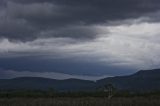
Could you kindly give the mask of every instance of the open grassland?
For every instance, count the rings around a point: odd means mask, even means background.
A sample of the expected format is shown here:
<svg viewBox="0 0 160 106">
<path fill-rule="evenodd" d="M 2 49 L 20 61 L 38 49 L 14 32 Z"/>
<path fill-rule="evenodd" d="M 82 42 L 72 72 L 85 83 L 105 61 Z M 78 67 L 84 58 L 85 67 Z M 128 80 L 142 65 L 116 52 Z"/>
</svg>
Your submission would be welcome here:
<svg viewBox="0 0 160 106">
<path fill-rule="evenodd" d="M 146 97 L 148 98 L 142 97 L 119 97 L 113 98 L 109 100 L 106 98 L 87 97 L 78 98 L 60 97 L 61 98 L 55 97 L 57 98 L 1 98 L 0 101 L 0 106 L 160 106 L 160 98 L 152 97 Z"/>
</svg>

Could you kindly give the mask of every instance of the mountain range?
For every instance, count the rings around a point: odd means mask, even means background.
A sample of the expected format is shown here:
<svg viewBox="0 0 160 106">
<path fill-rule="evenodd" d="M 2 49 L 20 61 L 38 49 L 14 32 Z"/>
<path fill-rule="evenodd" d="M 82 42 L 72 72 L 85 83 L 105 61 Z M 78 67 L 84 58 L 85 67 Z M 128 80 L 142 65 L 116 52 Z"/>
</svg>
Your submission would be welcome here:
<svg viewBox="0 0 160 106">
<path fill-rule="evenodd" d="M 60 91 L 90 91 L 94 90 L 98 88 L 104 87 L 104 85 L 108 84 L 112 84 L 116 89 L 120 90 L 139 91 L 151 91 L 160 90 L 160 69 L 155 69 L 153 70 L 142 70 L 135 73 L 131 75 L 124 76 L 120 76 L 110 77 L 99 80 L 95 81 L 97 82 L 92 81 L 76 79 L 72 79 L 60 80 L 52 79 L 37 77 L 22 77 L 10 79 L 0 79 L 0 89 L 2 90 L 17 89 L 38 90 L 43 90 L 54 89 Z"/>
</svg>

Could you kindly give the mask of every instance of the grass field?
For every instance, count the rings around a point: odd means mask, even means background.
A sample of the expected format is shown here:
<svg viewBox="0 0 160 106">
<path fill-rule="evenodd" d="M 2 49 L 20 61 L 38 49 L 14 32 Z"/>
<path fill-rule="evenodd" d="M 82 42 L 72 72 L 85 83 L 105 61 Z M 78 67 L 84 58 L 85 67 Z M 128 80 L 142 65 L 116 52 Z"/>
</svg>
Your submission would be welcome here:
<svg viewBox="0 0 160 106">
<path fill-rule="evenodd" d="M 127 97 L 121 97 L 113 98 L 110 100 L 109 100 L 105 98 L 87 97 L 78 98 L 60 97 L 61 98 L 55 97 L 57 98 L 1 98 L 0 101 L 0 106 L 160 106 L 160 98 L 154 98 L 136 97 L 131 97 L 125 98 Z"/>
</svg>

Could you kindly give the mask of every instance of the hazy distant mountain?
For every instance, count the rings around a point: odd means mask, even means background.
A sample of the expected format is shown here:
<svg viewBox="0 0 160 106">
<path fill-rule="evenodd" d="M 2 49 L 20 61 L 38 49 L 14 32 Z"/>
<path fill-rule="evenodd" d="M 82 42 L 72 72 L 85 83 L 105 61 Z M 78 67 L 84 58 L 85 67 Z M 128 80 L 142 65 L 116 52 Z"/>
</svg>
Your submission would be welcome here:
<svg viewBox="0 0 160 106">
<path fill-rule="evenodd" d="M 81 90 L 85 91 L 89 90 L 93 90 L 96 88 L 98 88 L 110 83 L 114 85 L 117 89 L 123 90 L 127 90 L 136 91 L 134 90 L 141 91 L 147 91 L 156 90 L 160 90 L 160 69 L 155 69 L 157 70 L 152 70 L 140 71 L 132 75 L 126 76 L 120 76 L 107 78 L 99 80 L 96 82 L 84 80 L 74 79 L 60 80 L 50 79 L 38 77 L 25 77 L 10 79 L 1 79 L 0 82 L 0 89 L 37 89 L 46 90 L 52 88 L 62 91 L 77 91 Z"/>
</svg>

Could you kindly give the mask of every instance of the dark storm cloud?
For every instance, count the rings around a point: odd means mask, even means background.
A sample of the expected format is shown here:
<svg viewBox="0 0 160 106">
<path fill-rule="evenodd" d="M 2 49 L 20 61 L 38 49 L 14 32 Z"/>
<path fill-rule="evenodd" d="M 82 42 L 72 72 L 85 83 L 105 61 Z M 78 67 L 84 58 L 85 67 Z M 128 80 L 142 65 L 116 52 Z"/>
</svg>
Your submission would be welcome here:
<svg viewBox="0 0 160 106">
<path fill-rule="evenodd" d="M 142 17 L 148 14 L 154 13 L 160 10 L 159 6 L 160 2 L 159 0 L 0 0 L 0 37 L 3 37 L 11 39 L 28 40 L 34 39 L 40 37 L 60 37 L 83 38 L 94 38 L 97 34 L 94 28 L 91 27 L 91 25 L 102 24 L 109 21 L 117 21 L 126 19 Z"/>
</svg>

